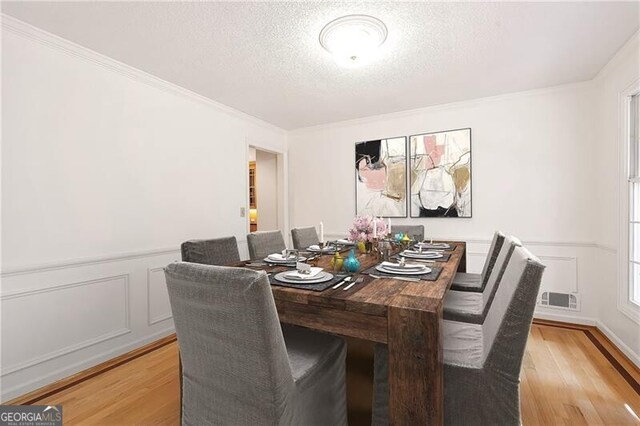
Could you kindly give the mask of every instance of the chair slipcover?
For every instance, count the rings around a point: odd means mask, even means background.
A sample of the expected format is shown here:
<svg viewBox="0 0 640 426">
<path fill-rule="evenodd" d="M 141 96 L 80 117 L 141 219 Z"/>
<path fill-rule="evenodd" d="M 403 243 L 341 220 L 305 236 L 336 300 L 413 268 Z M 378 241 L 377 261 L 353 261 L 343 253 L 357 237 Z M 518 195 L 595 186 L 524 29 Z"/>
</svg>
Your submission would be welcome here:
<svg viewBox="0 0 640 426">
<path fill-rule="evenodd" d="M 286 246 L 284 240 L 280 231 L 276 230 L 277 231 L 264 231 L 254 232 L 247 235 L 247 240 L 250 258 L 251 260 L 262 259 L 273 253 L 279 253 L 286 249 Z"/>
<path fill-rule="evenodd" d="M 485 315 L 496 292 L 507 265 L 515 247 L 522 244 L 514 237 L 507 237 L 502 245 L 489 277 L 486 281 L 486 285 L 482 292 L 462 291 L 453 290 L 453 287 L 446 293 L 444 303 L 444 319 L 454 319 L 462 321 L 469 321 L 473 322 L 473 317 L 477 317 Z"/>
<path fill-rule="evenodd" d="M 346 345 L 342 339 L 292 326 L 281 328 L 269 283 L 265 273 L 244 269 L 179 262 L 169 265 L 165 270 L 169 295 L 183 364 L 182 425 L 232 424 L 271 425 L 346 425 L 345 359 Z"/>
<path fill-rule="evenodd" d="M 237 242 L 235 237 L 220 238 L 205 240 L 189 240 L 181 244 L 182 261 L 195 263 L 224 266 L 225 265 L 231 265 L 240 261 L 240 257 L 238 249 Z"/>
<path fill-rule="evenodd" d="M 315 227 L 308 227 L 304 228 L 295 228 L 291 230 L 292 239 L 294 248 L 300 250 L 308 249 L 307 248 L 312 245 L 317 245 L 319 242 L 319 238 L 317 233 Z"/>
<path fill-rule="evenodd" d="M 490 276 L 505 239 L 505 235 L 501 231 L 496 231 L 495 233 L 481 274 L 473 273 L 457 273 L 454 278 L 451 289 L 458 291 L 482 292 L 484 289 Z"/>
<path fill-rule="evenodd" d="M 523 247 L 516 247 L 507 266 L 494 300 L 483 324 L 463 323 L 464 327 L 456 330 L 468 340 L 467 357 L 452 358 L 447 349 L 452 337 L 445 327 L 443 339 L 444 353 L 444 420 L 447 425 L 521 425 L 519 385 L 520 370 L 542 276 L 545 266 Z M 376 345 L 375 358 L 374 425 L 388 425 L 388 384 L 387 367 L 378 364 L 387 364 L 388 352 L 386 345 Z M 480 358 L 475 354 L 479 351 L 483 354 Z"/>
<path fill-rule="evenodd" d="M 424 225 L 391 225 L 391 232 L 392 236 L 399 233 L 407 234 L 410 238 L 414 238 L 414 236 L 417 236 L 418 241 L 424 240 Z"/>
</svg>

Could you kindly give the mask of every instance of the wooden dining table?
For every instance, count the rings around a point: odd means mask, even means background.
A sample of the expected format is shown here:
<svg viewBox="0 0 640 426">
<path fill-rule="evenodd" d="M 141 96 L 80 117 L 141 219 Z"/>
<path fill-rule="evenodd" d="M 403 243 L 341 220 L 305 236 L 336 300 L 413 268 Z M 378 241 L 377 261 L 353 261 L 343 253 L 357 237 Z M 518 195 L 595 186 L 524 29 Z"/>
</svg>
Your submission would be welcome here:
<svg viewBox="0 0 640 426">
<path fill-rule="evenodd" d="M 437 280 L 412 282 L 390 278 L 374 278 L 362 273 L 364 280 L 345 291 L 343 287 L 318 291 L 272 285 L 273 294 L 281 322 L 329 333 L 387 344 L 389 352 L 389 419 L 391 425 L 435 425 L 443 423 L 444 410 L 443 353 L 442 343 L 443 301 L 456 272 L 466 272 L 466 245 L 462 242 L 448 242 L 454 247 L 448 260 L 433 264 L 443 268 Z M 373 254 L 358 254 L 362 272 L 380 262 Z M 323 255 L 316 264 L 330 271 L 331 255 Z M 276 271 L 278 267 L 263 269 Z"/>
</svg>

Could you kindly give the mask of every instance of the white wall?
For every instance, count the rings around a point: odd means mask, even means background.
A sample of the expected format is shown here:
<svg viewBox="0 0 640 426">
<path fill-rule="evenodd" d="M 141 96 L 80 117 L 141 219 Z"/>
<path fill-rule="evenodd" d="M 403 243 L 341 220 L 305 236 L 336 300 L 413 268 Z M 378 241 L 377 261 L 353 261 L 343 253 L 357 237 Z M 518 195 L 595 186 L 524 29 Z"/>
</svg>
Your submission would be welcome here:
<svg viewBox="0 0 640 426">
<path fill-rule="evenodd" d="M 624 126 L 622 117 L 624 92 L 631 86 L 638 87 L 640 78 L 640 39 L 636 34 L 620 51 L 600 73 L 594 82 L 597 92 L 597 104 L 598 121 L 596 150 L 598 159 L 594 165 L 594 173 L 598 176 L 597 185 L 598 198 L 594 205 L 597 216 L 598 241 L 602 243 L 603 249 L 599 261 L 601 278 L 599 316 L 600 325 L 620 347 L 633 357 L 634 352 L 640 360 L 640 324 L 621 312 L 618 303 L 619 296 L 625 296 L 619 282 L 625 278 L 627 268 L 625 247 L 627 243 L 621 232 L 627 225 L 625 214 L 628 210 L 624 147 L 629 142 L 621 130 Z"/>
<path fill-rule="evenodd" d="M 275 154 L 260 150 L 256 150 L 256 170 L 258 226 L 258 231 L 266 231 L 279 229 L 278 224 L 278 195 L 277 190 L 278 186 L 277 165 L 277 155 Z"/>
<path fill-rule="evenodd" d="M 602 151 L 608 144 L 597 137 L 600 93 L 595 82 L 577 84 L 477 100 L 297 130 L 291 133 L 289 138 L 291 163 L 292 226 L 324 221 L 328 234 L 344 236 L 355 213 L 354 180 L 354 142 L 467 127 L 472 128 L 472 163 L 473 219 L 396 219 L 395 223 L 424 223 L 427 237 L 460 239 L 469 242 L 469 271 L 480 271 L 494 230 L 498 229 L 521 238 L 547 265 L 542 286 L 543 290 L 577 293 L 581 298 L 581 309 L 577 312 L 538 307 L 536 316 L 598 325 L 602 315 L 615 311 L 615 295 L 607 298 L 608 309 L 602 310 L 602 288 L 612 291 L 615 287 L 615 269 L 603 277 L 600 267 L 615 251 L 615 240 L 602 237 L 616 225 L 601 226 L 601 213 L 615 202 L 606 197 L 608 206 L 602 207 L 604 187 L 599 174 L 602 167 L 615 167 L 615 158 L 602 164 Z M 633 348 L 630 354 L 638 359 L 637 328 L 627 322 L 616 329 L 618 340 Z"/>
<path fill-rule="evenodd" d="M 250 139 L 280 151 L 286 151 L 286 133 L 280 129 L 210 101 L 158 79 L 9 18 L 3 17 L 2 63 L 2 151 L 2 401 L 112 357 L 170 332 L 173 327 L 161 268 L 179 257 L 179 244 L 186 239 L 236 235 L 245 254 L 246 218 L 240 217 L 240 208 L 247 205 L 247 144 Z"/>
</svg>

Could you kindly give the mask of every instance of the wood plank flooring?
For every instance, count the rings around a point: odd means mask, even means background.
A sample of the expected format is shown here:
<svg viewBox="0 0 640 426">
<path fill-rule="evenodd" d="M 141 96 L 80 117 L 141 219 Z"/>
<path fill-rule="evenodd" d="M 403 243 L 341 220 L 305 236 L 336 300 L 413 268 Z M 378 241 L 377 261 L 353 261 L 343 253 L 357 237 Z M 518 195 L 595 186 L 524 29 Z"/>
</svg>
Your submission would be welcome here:
<svg viewBox="0 0 640 426">
<path fill-rule="evenodd" d="M 521 400 L 524 425 L 580 425 L 584 424 L 609 425 L 640 424 L 640 394 L 636 391 L 640 374 L 624 357 L 614 352 L 614 364 L 604 355 L 594 342 L 594 337 L 580 328 L 568 328 L 549 325 L 535 324 L 531 330 L 521 376 Z M 179 424 L 179 393 L 177 345 L 172 342 L 121 365 L 36 401 L 37 404 L 63 404 L 65 425 L 175 425 Z M 369 345 L 350 341 L 348 388 L 349 387 L 350 425 L 370 424 L 372 358 Z M 607 340 L 600 336 L 595 339 L 606 349 L 611 349 Z M 628 369 L 626 378 L 616 369 L 615 362 Z"/>
</svg>

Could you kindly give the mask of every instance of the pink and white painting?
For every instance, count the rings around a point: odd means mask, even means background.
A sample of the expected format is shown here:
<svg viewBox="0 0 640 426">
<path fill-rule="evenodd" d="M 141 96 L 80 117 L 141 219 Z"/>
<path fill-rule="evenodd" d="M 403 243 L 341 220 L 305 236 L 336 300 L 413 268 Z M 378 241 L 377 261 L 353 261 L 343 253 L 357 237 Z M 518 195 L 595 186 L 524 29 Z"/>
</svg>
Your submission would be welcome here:
<svg viewBox="0 0 640 426">
<path fill-rule="evenodd" d="M 472 216 L 471 203 L 471 128 L 416 135 L 410 136 L 410 167 L 411 217 L 455 217 L 468 218 Z"/>
<path fill-rule="evenodd" d="M 406 137 L 398 137 L 398 138 L 375 140 L 356 143 L 355 151 L 356 195 L 356 214 L 386 217 L 407 217 L 406 182 Z"/>
</svg>

